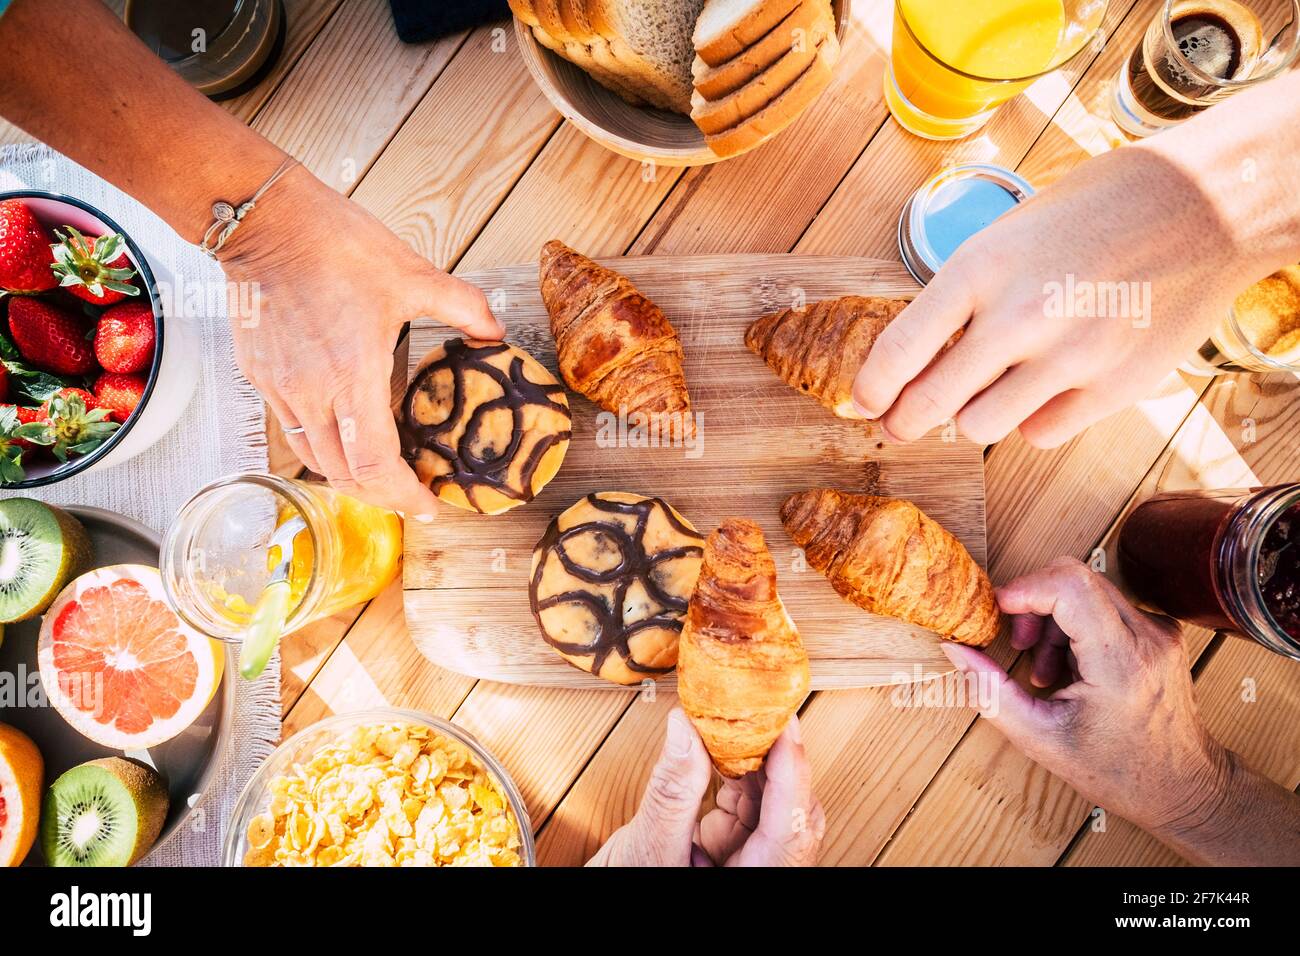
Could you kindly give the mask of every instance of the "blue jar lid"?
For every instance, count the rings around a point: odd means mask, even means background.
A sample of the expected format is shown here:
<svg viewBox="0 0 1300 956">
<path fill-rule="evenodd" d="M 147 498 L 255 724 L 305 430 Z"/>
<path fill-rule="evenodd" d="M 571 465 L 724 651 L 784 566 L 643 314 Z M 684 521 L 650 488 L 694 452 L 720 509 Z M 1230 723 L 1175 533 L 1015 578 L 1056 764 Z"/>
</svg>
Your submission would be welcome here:
<svg viewBox="0 0 1300 956">
<path fill-rule="evenodd" d="M 1015 173 L 998 165 L 977 163 L 957 166 L 946 169 L 917 190 L 904 206 L 899 223 L 899 246 L 903 262 L 921 285 L 926 285 L 962 243 L 1004 214 L 1034 195 L 1033 186 Z"/>
</svg>

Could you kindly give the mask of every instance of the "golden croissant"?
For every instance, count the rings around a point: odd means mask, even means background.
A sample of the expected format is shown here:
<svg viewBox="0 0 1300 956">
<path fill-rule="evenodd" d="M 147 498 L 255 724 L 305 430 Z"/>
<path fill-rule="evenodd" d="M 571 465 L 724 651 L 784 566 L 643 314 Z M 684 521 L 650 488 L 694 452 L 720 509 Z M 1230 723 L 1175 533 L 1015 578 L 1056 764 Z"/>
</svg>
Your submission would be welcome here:
<svg viewBox="0 0 1300 956">
<path fill-rule="evenodd" d="M 839 595 L 872 613 L 894 617 L 935 632 L 952 641 L 983 648 L 994 640 L 1000 627 L 1000 616 L 989 577 L 957 539 L 908 500 L 853 494 L 823 488 L 792 494 L 783 503 L 779 518 L 812 567 L 826 575 Z"/>
<path fill-rule="evenodd" d="M 810 679 L 808 659 L 798 633 L 777 592 L 775 564 L 759 527 L 749 520 L 728 519 L 706 539 L 702 565 L 680 637 L 678 664 L 678 692 L 685 711 L 696 727 L 721 774 L 734 778 L 759 768 L 770 749 L 808 694 Z"/>
<path fill-rule="evenodd" d="M 658 424 L 680 429 L 683 437 L 694 433 L 683 363 L 683 350 L 676 331 L 659 307 L 639 292 L 625 276 L 600 265 L 554 239 L 541 250 L 540 287 L 556 343 L 559 369 L 566 383 L 604 409 L 617 413 L 669 416 Z"/>
<path fill-rule="evenodd" d="M 745 334 L 745 344 L 769 365 L 785 383 L 816 399 L 838 417 L 852 419 L 863 419 L 852 402 L 852 384 L 879 334 L 909 304 L 903 300 L 874 297 L 848 296 L 841 298 L 814 302 L 801 309 L 791 309 L 763 316 L 749 326 Z"/>
</svg>

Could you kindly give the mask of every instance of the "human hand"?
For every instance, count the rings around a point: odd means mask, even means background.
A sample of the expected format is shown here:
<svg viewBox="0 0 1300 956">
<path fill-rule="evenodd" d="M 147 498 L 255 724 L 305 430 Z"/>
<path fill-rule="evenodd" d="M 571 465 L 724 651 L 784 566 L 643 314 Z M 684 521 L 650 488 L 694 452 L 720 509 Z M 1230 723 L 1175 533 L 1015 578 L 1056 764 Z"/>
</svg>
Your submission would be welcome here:
<svg viewBox="0 0 1300 956">
<path fill-rule="evenodd" d="M 796 715 L 773 746 L 762 769 L 738 779 L 725 779 L 717 794 L 715 807 L 700 821 L 695 862 L 699 865 L 755 866 L 815 866 L 826 827 L 823 808 L 811 790 L 811 772 L 800 737 L 800 726 Z"/>
<path fill-rule="evenodd" d="M 951 419 L 970 440 L 987 445 L 1018 429 L 1031 445 L 1048 449 L 1062 444 L 1089 425 L 1152 394 L 1159 382 L 1203 344 L 1238 292 L 1266 273 L 1270 252 L 1246 250 L 1210 189 L 1211 176 L 1192 173 L 1145 143 L 1098 157 L 965 242 L 906 310 L 881 334 L 855 380 L 854 401 L 869 418 L 882 418 L 886 431 L 898 440 L 915 440 Z M 965 326 L 965 333 L 948 351 L 938 354 L 953 333 Z M 1078 296 L 1095 295 L 1092 306 Z"/>
<path fill-rule="evenodd" d="M 678 706 L 669 713 L 665 744 L 636 812 L 631 820 L 614 832 L 589 862 L 588 866 L 661 866 L 683 867 L 692 865 L 693 839 L 702 802 L 713 774 L 712 764 L 702 741 L 682 709 Z"/>
<path fill-rule="evenodd" d="M 811 793 L 811 774 L 799 737 L 796 717 L 774 746 L 763 770 L 738 780 L 725 781 L 718 794 L 717 807 L 699 821 L 699 811 L 713 773 L 712 763 L 698 734 L 680 707 L 670 712 L 665 745 L 634 818 L 610 836 L 588 866 L 711 866 L 717 864 L 752 866 L 809 865 L 815 863 L 825 825 L 823 810 Z"/>
<path fill-rule="evenodd" d="M 437 501 L 402 458 L 391 402 L 392 354 L 403 325 L 418 316 L 429 316 L 474 338 L 498 340 L 504 333 L 480 290 L 434 268 L 363 208 L 334 191 L 300 167 L 293 167 L 278 181 L 227 245 L 221 261 L 232 284 L 230 311 L 237 361 L 245 376 L 263 396 L 283 428 L 303 427 L 304 433 L 285 436 L 298 459 L 341 491 L 409 515 L 433 514 Z M 249 310 L 248 289 L 256 289 L 255 312 Z"/>
<path fill-rule="evenodd" d="M 984 677 L 992 690 L 982 714 L 1030 758 L 1069 783 L 1089 799 L 1143 827 L 1166 836 L 1202 827 L 1214 815 L 1232 771 L 1230 756 L 1207 732 L 1196 709 L 1188 659 L 1176 623 L 1132 608 L 1112 583 L 1073 559 L 1058 559 L 1047 567 L 1007 584 L 996 592 L 1001 609 L 1012 616 L 1012 646 L 1033 651 L 1033 683 L 1047 687 L 1063 676 L 1069 683 L 1046 698 L 1032 696 L 983 653 L 967 646 L 946 643 L 942 648 L 959 671 Z"/>
</svg>

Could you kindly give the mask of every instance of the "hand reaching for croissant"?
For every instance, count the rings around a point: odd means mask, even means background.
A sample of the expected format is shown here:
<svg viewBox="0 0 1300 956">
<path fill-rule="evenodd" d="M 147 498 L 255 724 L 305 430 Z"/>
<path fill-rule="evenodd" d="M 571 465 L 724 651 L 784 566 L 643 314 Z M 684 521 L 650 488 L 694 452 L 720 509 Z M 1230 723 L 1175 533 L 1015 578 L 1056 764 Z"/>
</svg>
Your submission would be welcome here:
<svg viewBox="0 0 1300 956">
<path fill-rule="evenodd" d="M 980 676 L 992 691 L 982 715 L 1030 758 L 1069 783 L 1090 800 L 1143 827 L 1189 859 L 1200 864 L 1293 865 L 1300 863 L 1300 798 L 1250 769 L 1211 736 L 1197 711 L 1188 657 L 1175 622 L 1134 609 L 1111 582 L 1073 559 L 1063 559 L 1001 587 L 996 594 L 1003 611 L 1012 615 L 1012 647 L 1032 652 L 1031 683 L 1041 688 L 1064 684 L 1052 694 L 1036 697 L 1005 673 L 996 661 L 974 648 L 945 642 L 943 650 L 961 673 Z"/>
<path fill-rule="evenodd" d="M 1058 447 L 1087 426 L 1150 395 L 1163 378 L 1202 345 L 1241 291 L 1281 266 L 1295 263 L 1300 249 L 1300 200 L 1280 187 L 1295 151 L 1278 140 L 1277 129 L 1295 130 L 1300 75 L 1288 75 L 1234 98 L 1231 111 L 1218 106 L 1159 136 L 1094 158 L 961 245 L 931 282 L 875 342 L 853 388 L 860 413 L 878 418 L 892 437 L 908 442 L 951 420 L 971 440 L 988 445 L 1018 429 L 1031 446 Z M 1082 292 L 1081 300 L 1057 308 L 1066 286 Z M 1105 301 L 1106 291 L 1124 288 L 1133 295 Z M 953 347 L 940 353 L 954 332 L 965 332 Z"/>
<path fill-rule="evenodd" d="M 591 860 L 589 866 L 808 866 L 816 863 L 825 827 L 824 811 L 811 790 L 811 774 L 795 717 L 773 747 L 762 770 L 735 780 L 726 780 L 717 795 L 717 806 L 699 820 L 699 810 L 713 773 L 710 758 L 700 738 L 681 708 L 671 712 L 665 746 L 634 818 L 614 833 Z"/>
</svg>

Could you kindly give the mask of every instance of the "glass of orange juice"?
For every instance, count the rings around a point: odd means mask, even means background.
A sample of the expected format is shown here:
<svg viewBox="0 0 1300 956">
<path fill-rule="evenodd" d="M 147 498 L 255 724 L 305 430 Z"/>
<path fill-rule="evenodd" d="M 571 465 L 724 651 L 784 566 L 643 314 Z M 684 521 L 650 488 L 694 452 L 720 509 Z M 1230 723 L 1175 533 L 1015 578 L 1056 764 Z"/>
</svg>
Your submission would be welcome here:
<svg viewBox="0 0 1300 956">
<path fill-rule="evenodd" d="M 260 597 L 272 575 L 279 556 L 271 541 L 280 526 L 300 516 L 306 525 L 293 536 L 293 551 L 289 566 L 289 598 L 284 634 L 344 609 L 373 599 L 398 576 L 402 556 L 402 521 L 397 514 L 344 495 L 323 484 L 286 479 L 267 474 L 247 473 L 228 476 L 203 488 L 183 506 L 165 536 L 160 555 L 160 569 L 167 597 L 178 614 L 190 625 L 218 640 L 242 642 Z"/>
<path fill-rule="evenodd" d="M 891 60 L 884 80 L 886 101 L 894 118 L 908 131 L 926 138 L 944 140 L 963 138 L 983 126 L 999 106 L 1022 91 L 1034 80 L 1066 63 L 1099 35 L 1107 0 L 895 0 L 895 10 Z"/>
</svg>

